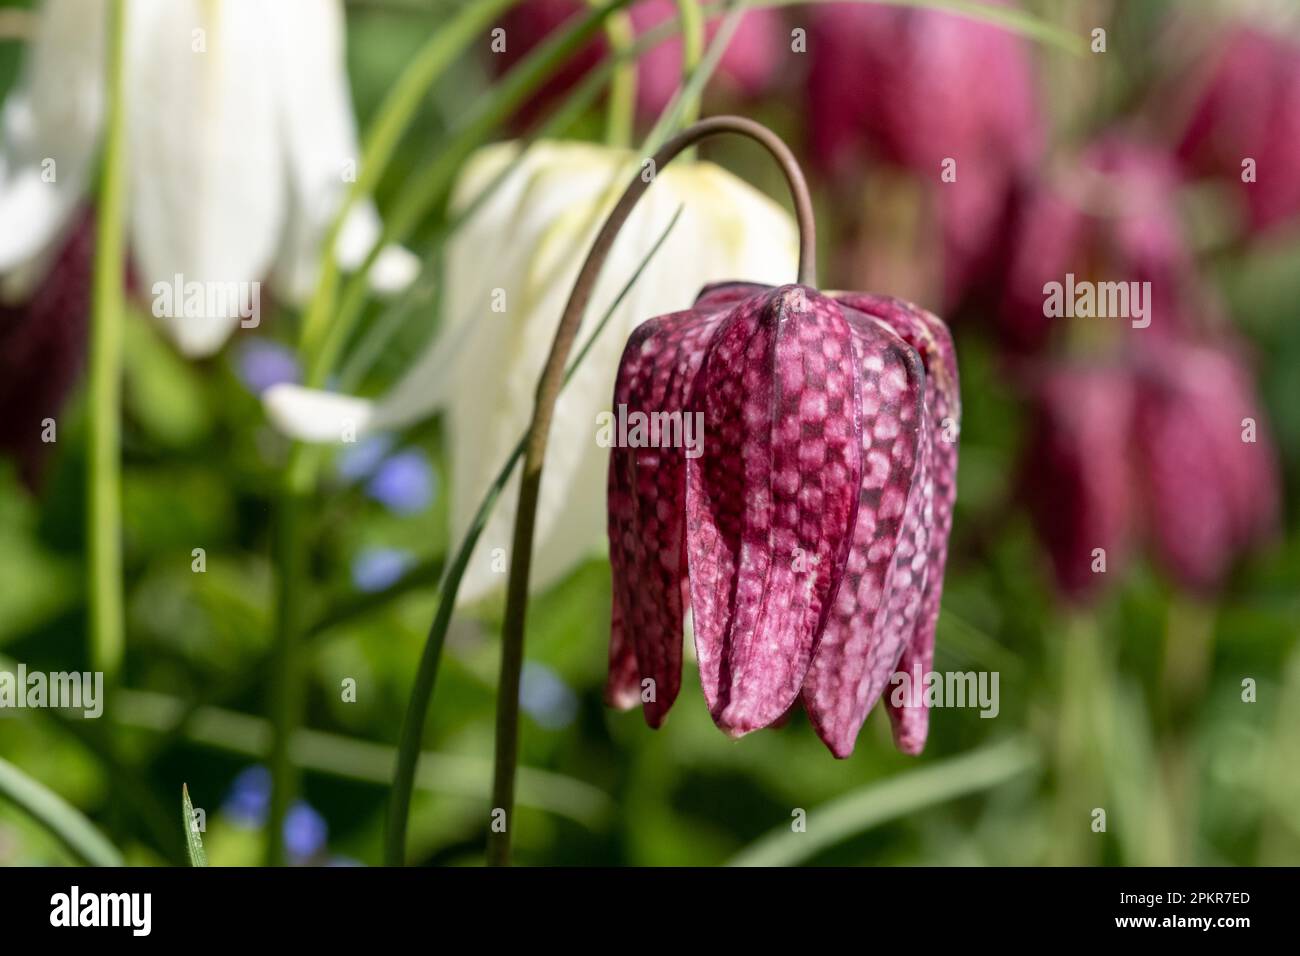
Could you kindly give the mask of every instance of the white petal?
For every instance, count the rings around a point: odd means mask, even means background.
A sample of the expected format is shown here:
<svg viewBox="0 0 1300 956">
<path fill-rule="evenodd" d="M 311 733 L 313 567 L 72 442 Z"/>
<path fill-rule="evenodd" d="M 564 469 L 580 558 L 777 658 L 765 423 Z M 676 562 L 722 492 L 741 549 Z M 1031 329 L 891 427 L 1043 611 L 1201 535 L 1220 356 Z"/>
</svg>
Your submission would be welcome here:
<svg viewBox="0 0 1300 956">
<path fill-rule="evenodd" d="M 306 302 L 315 286 L 320 247 L 359 169 L 361 155 L 345 67 L 345 25 L 342 5 L 336 0 L 279 0 L 266 6 L 273 20 L 279 54 L 277 91 L 290 177 L 290 216 L 273 279 L 291 301 Z M 360 266 L 383 231 L 373 204 L 367 199 L 354 205 L 343 225 L 335 252 L 340 265 L 349 270 Z M 406 288 L 418 274 L 420 263 L 410 252 L 397 246 L 383 249 L 371 270 L 370 279 L 377 291 L 390 294 Z"/>
<path fill-rule="evenodd" d="M 339 442 L 359 436 L 372 426 L 373 404 L 366 400 L 291 384 L 279 384 L 267 389 L 262 396 L 263 405 L 272 423 L 284 433 L 301 440 L 322 443 Z"/>
<path fill-rule="evenodd" d="M 273 46 L 267 11 L 277 6 L 256 0 L 131 0 L 130 15 L 129 86 L 133 241 L 137 267 L 146 288 L 181 275 L 188 284 L 259 283 L 269 270 L 281 232 L 285 209 L 285 181 L 275 105 L 276 61 L 285 51 Z M 163 318 L 165 326 L 183 352 L 197 356 L 217 350 L 240 321 L 234 308 L 211 314 L 179 314 Z"/>
<path fill-rule="evenodd" d="M 581 345 L 681 205 L 685 207 L 679 222 L 558 400 L 539 507 L 533 588 L 540 590 L 564 576 L 582 560 L 603 550 L 606 533 L 604 498 L 609 454 L 595 443 L 596 415 L 609 407 L 619 357 L 632 328 L 649 317 L 688 307 L 703 284 L 727 278 L 775 283 L 794 280 L 797 252 L 794 226 L 777 205 L 712 164 L 677 164 L 665 170 L 634 211 L 607 261 L 578 339 Z M 485 488 L 528 423 L 536 381 L 571 286 L 600 221 L 636 167 L 619 154 L 574 144 L 542 150 L 540 163 L 528 164 L 528 183 L 513 209 L 498 209 L 495 221 L 455 241 L 448 253 L 447 301 L 473 313 L 477 303 L 478 342 L 457 357 L 448 405 L 454 534 L 461 535 Z M 491 568 L 492 551 L 510 547 L 517 487 L 512 484 L 498 503 L 467 571 L 460 598 L 469 602 L 499 591 L 503 581 Z M 511 320 L 503 321 L 479 305 L 493 286 L 508 289 Z M 511 247 L 526 249 L 522 267 L 508 257 Z M 458 254 L 464 268 L 453 267 Z"/>
<path fill-rule="evenodd" d="M 382 234 L 382 223 L 372 202 L 367 200 L 355 204 L 350 210 L 341 229 L 335 252 L 339 264 L 346 270 L 354 270 L 360 267 Z M 402 246 L 388 245 L 377 256 L 368 276 L 372 289 L 383 295 L 391 295 L 403 291 L 418 277 L 421 267 L 420 259 Z"/>
<path fill-rule="evenodd" d="M 56 242 L 85 191 L 103 118 L 104 5 L 80 0 L 47 0 L 40 10 L 35 37 L 28 48 L 20 79 L 4 104 L 0 145 L 0 272 L 12 271 L 44 253 Z"/>
</svg>

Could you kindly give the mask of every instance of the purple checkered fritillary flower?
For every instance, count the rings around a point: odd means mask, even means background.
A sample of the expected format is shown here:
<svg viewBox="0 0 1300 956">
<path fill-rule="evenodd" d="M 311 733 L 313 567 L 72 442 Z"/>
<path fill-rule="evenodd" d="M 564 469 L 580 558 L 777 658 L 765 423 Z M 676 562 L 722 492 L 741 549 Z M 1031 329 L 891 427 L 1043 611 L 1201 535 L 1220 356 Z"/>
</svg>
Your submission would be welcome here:
<svg viewBox="0 0 1300 956">
<path fill-rule="evenodd" d="M 955 493 L 957 422 L 960 414 L 955 356 L 947 329 L 937 317 L 896 299 L 856 293 L 823 294 L 800 284 L 778 287 L 734 283 L 706 288 L 692 309 L 650 320 L 637 328 L 622 357 L 613 401 L 630 412 L 702 414 L 704 443 L 694 457 L 671 447 L 615 447 L 609 474 L 609 532 L 614 596 L 608 700 L 620 707 L 642 703 L 648 724 L 660 726 L 680 689 L 684 612 L 690 607 L 703 690 L 717 726 L 736 737 L 773 724 L 801 702 L 820 737 L 838 758 L 851 754 L 859 730 L 896 669 L 929 671 Z M 928 731 L 924 701 L 909 699 L 890 712 L 899 749 L 919 753 Z"/>
</svg>

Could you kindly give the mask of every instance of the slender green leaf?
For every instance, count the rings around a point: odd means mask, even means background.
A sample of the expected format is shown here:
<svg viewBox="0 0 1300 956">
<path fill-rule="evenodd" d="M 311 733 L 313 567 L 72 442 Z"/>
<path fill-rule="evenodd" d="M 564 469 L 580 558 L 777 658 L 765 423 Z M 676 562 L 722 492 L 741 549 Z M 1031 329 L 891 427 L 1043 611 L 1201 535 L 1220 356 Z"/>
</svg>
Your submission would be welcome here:
<svg viewBox="0 0 1300 956">
<path fill-rule="evenodd" d="M 42 784 L 28 776 L 12 764 L 0 757 L 0 795 L 11 801 L 62 843 L 79 861 L 92 866 L 121 866 L 123 862 L 121 854 L 84 815 Z"/>
<path fill-rule="evenodd" d="M 729 861 L 730 866 L 784 866 L 800 863 L 820 852 L 883 823 L 911 814 L 945 801 L 999 785 L 1033 770 L 1038 765 L 1038 755 L 1025 739 L 1013 738 L 954 758 L 950 758 L 854 791 L 808 813 L 804 832 L 796 832 L 788 823 L 770 832 Z"/>
<path fill-rule="evenodd" d="M 188 859 L 192 867 L 204 867 L 208 865 L 205 851 L 202 842 L 187 785 L 183 783 L 182 788 L 182 809 L 183 825 L 185 830 Z"/>
<path fill-rule="evenodd" d="M 386 786 L 391 781 L 396 749 L 391 746 L 322 731 L 300 728 L 291 737 L 290 752 L 296 765 L 305 770 L 335 778 Z M 540 768 L 524 767 L 520 775 L 520 804 L 573 821 L 594 831 L 603 828 L 613 816 L 614 804 L 608 795 L 584 781 Z M 219 751 L 262 760 L 271 739 L 271 724 L 264 718 L 212 706 L 201 706 L 189 716 L 183 737 L 192 743 Z M 481 801 L 489 795 L 492 769 L 490 758 L 426 751 L 419 755 L 415 784 L 422 791 Z M 118 690 L 112 716 L 122 726 L 165 734 L 189 711 L 188 701 L 154 691 Z"/>
</svg>

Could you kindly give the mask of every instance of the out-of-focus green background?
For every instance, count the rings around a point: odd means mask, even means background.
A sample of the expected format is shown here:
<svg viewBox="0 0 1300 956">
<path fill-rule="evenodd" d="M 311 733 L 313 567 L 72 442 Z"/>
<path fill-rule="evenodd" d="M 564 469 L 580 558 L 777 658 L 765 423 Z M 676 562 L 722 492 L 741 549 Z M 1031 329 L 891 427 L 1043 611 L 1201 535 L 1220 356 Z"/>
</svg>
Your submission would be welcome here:
<svg viewBox="0 0 1300 956">
<path fill-rule="evenodd" d="M 1094 608 L 1070 612 L 1054 595 L 1048 562 L 1022 511 L 1009 507 L 1026 414 L 1003 382 L 994 344 L 968 316 L 957 328 L 965 400 L 958 504 L 938 639 L 937 670 L 998 670 L 1001 714 L 984 721 L 974 709 L 934 711 L 923 757 L 898 755 L 878 707 L 849 761 L 833 761 L 800 714 L 783 727 L 731 741 L 713 727 L 688 660 L 681 697 L 662 731 L 602 705 L 610 607 L 608 565 L 595 558 L 531 607 L 516 854 L 522 864 L 717 864 L 762 844 L 772 861 L 854 864 L 1300 864 L 1300 335 L 1300 247 L 1293 241 L 1212 261 L 1230 316 L 1258 350 L 1260 386 L 1284 462 L 1287 512 L 1278 545 L 1245 559 L 1215 600 L 1188 598 L 1139 560 Z M 52 712 L 0 713 L 0 755 L 78 806 L 140 865 L 180 859 L 178 797 L 182 780 L 207 814 L 206 846 L 213 865 L 261 861 L 266 699 L 272 583 L 269 508 L 288 443 L 271 430 L 240 369 L 250 358 L 240 338 L 213 361 L 183 361 L 146 321 L 137 301 L 127 334 L 124 444 L 128 648 L 124 680 L 99 721 L 74 721 Z M 293 818 L 308 862 L 378 862 L 392 754 L 434 602 L 427 585 L 376 607 L 360 607 L 353 566 L 370 549 L 400 549 L 419 561 L 439 560 L 448 550 L 446 464 L 436 422 L 401 437 L 429 469 L 429 504 L 399 515 L 330 469 L 309 522 L 312 592 L 307 718 L 294 752 L 304 769 L 304 803 Z M 63 416 L 44 493 L 29 495 L 8 462 L 0 462 L 0 657 L 46 671 L 87 668 L 84 514 L 84 394 L 77 392 Z M 499 618 L 491 608 L 455 622 L 424 741 L 428 760 L 413 810 L 410 857 L 422 863 L 477 864 L 487 830 Z M 349 70 L 362 129 L 405 62 L 440 18 L 407 4 L 349 3 Z M 467 60 L 435 88 L 379 193 L 381 210 L 401 203 L 403 185 L 490 77 L 480 58 Z M 1111 19 L 1116 6 L 1144 8 L 1118 16 L 1106 90 L 1090 112 L 1118 111 L 1149 68 L 1139 52 L 1153 47 L 1168 3 L 1084 5 Z M 12 807 L 0 801 L 0 864 L 65 863 L 63 849 Z M 435 327 L 434 300 L 408 322 L 365 386 L 372 394 L 401 372 Z M 801 142 L 799 100 L 778 90 L 744 111 Z M 746 149 L 723 146 L 705 152 L 780 197 L 776 175 Z M 1027 753 L 1026 770 L 992 789 L 964 780 L 1009 753 Z M 1044 82 L 1043 93 L 1061 143 L 1099 123 L 1088 111 L 1051 114 L 1059 88 Z M 837 835 L 823 845 L 790 834 L 797 809 Z M 0 41 L 0 95 L 16 76 L 21 44 Z M 257 335 L 268 342 L 293 342 L 289 317 L 272 313 Z M 340 675 L 358 679 L 357 703 L 340 701 Z M 596 108 L 574 134 L 598 137 L 602 120 Z M 207 573 L 191 573 L 193 548 L 206 548 Z M 432 217 L 412 245 L 421 251 L 440 223 Z M 1106 833 L 1092 832 L 1094 807 L 1107 810 Z M 1046 75 L 1058 51 L 1034 48 Z M 1257 701 L 1242 702 L 1243 679 L 1257 682 Z M 1063 5 L 1042 2 L 1029 7 L 1050 19 Z"/>
</svg>

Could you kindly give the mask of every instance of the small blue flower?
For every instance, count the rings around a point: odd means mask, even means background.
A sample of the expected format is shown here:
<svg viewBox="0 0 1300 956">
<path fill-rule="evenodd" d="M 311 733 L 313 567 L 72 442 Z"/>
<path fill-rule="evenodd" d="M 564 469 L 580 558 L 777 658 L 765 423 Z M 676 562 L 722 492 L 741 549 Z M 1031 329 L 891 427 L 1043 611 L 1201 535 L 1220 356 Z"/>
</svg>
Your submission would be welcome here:
<svg viewBox="0 0 1300 956">
<path fill-rule="evenodd" d="M 520 695 L 520 704 L 523 710 L 531 716 L 535 722 L 544 728 L 554 730 L 562 729 L 573 722 L 578 708 L 578 700 L 572 691 L 559 675 L 545 665 L 530 661 L 525 663 L 521 674 Z"/>
<path fill-rule="evenodd" d="M 371 475 L 378 468 L 393 446 L 395 440 L 391 434 L 382 433 L 367 436 L 359 442 L 350 445 L 338 456 L 336 468 L 338 475 L 348 481 L 359 481 Z"/>
<path fill-rule="evenodd" d="M 367 484 L 367 494 L 393 511 L 403 515 L 414 514 L 425 510 L 433 500 L 435 478 L 432 466 L 424 452 L 417 449 L 409 449 L 395 454 L 383 463 Z"/>
<path fill-rule="evenodd" d="M 291 807 L 284 821 L 283 836 L 286 851 L 290 859 L 301 862 L 314 858 L 325 846 L 328 835 L 328 825 L 322 816 L 308 804 L 302 801 L 296 801 Z"/>
<path fill-rule="evenodd" d="M 247 388 L 257 396 L 274 385 L 286 383 L 297 383 L 301 377 L 300 367 L 293 351 L 285 346 L 270 340 L 259 338 L 249 338 L 239 348 L 236 360 L 237 374 Z"/>
<path fill-rule="evenodd" d="M 256 828 L 264 825 L 268 817 L 272 783 L 270 771 L 263 765 L 253 765 L 240 772 L 233 782 L 222 808 L 223 812 L 239 825 Z"/>
<path fill-rule="evenodd" d="M 359 591 L 371 593 L 383 590 L 396 583 L 413 563 L 413 556 L 407 551 L 390 548 L 370 548 L 361 552 L 352 563 L 352 581 Z"/>
</svg>

